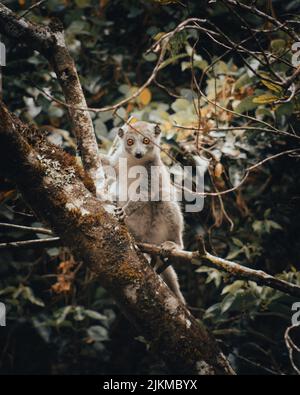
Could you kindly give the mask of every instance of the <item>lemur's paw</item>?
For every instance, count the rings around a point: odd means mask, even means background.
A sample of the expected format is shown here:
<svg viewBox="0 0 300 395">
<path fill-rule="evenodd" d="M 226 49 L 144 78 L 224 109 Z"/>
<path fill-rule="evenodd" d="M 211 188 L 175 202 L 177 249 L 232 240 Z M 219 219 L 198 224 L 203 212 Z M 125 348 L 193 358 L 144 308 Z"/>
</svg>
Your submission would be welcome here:
<svg viewBox="0 0 300 395">
<path fill-rule="evenodd" d="M 162 258 L 169 258 L 172 252 L 176 251 L 178 249 L 178 245 L 174 242 L 170 241 L 166 241 L 162 243 L 160 247 L 160 254 Z"/>
<path fill-rule="evenodd" d="M 126 218 L 126 214 L 124 209 L 121 207 L 116 207 L 114 211 L 115 215 L 120 222 L 124 222 L 125 218 Z"/>
</svg>

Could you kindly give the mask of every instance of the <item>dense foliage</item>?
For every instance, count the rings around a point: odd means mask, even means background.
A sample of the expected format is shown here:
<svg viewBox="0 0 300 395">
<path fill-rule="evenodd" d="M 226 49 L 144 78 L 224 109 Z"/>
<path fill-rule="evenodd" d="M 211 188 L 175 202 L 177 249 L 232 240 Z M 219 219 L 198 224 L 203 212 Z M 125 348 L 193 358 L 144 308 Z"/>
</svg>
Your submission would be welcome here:
<svg viewBox="0 0 300 395">
<path fill-rule="evenodd" d="M 137 119 L 160 123 L 163 131 L 163 147 L 182 164 L 197 164 L 205 168 L 205 191 L 212 192 L 226 190 L 239 185 L 249 167 L 272 155 L 298 147 L 298 135 L 300 104 L 297 93 L 287 101 L 289 92 L 273 81 L 278 74 L 284 81 L 294 70 L 291 65 L 293 39 L 286 33 L 252 13 L 244 11 L 234 12 L 221 1 L 178 1 L 171 2 L 143 0 L 48 0 L 27 15 L 31 20 L 48 24 L 53 17 L 63 20 L 67 43 L 75 60 L 90 107 L 104 107 L 129 96 L 143 84 L 151 73 L 157 59 L 157 53 L 145 53 L 149 47 L 186 18 L 193 17 L 207 19 L 212 30 L 223 32 L 222 43 L 243 43 L 248 51 L 240 51 L 237 45 L 230 50 L 194 29 L 183 30 L 171 40 L 156 80 L 135 99 L 117 110 L 92 114 L 98 140 L 103 151 L 107 151 L 112 143 L 118 126 L 131 116 Z M 165 367 L 148 352 L 144 339 L 131 328 L 112 299 L 80 262 L 76 262 L 64 248 L 54 247 L 15 250 L 3 249 L 0 255 L 0 301 L 5 303 L 8 309 L 7 328 L 0 328 L 0 371 L 7 373 L 90 373 L 166 373 Z M 187 250 L 196 250 L 199 236 L 205 236 L 207 248 L 215 254 L 253 268 L 261 269 L 292 282 L 300 283 L 299 159 L 288 155 L 282 155 L 253 169 L 242 185 L 231 193 L 206 197 L 203 212 L 186 215 L 185 246 Z M 235 279 L 203 262 L 201 268 L 176 266 L 183 290 L 194 314 L 202 319 L 213 331 L 238 373 L 293 373 L 284 339 L 285 330 L 291 323 L 291 306 L 297 300 L 278 291 L 249 282 Z M 3 39 L 7 47 L 7 65 L 3 70 L 3 98 L 10 108 L 27 121 L 42 125 L 51 140 L 75 154 L 75 147 L 65 108 L 41 93 L 42 88 L 59 100 L 63 100 L 57 80 L 43 57 L 21 44 Z M 42 226 L 9 180 L 0 180 L 0 221 L 32 226 Z M 295 19 L 295 30 L 300 22 L 295 16 L 300 10 L 299 1 L 256 1 L 258 7 L 274 17 Z M 1 230 L 1 242 L 31 239 L 33 235 L 23 231 Z M 21 14 L 32 4 L 29 0 L 10 0 L 3 3 Z M 262 53 L 270 54 L 271 72 Z M 262 30 L 255 35 L 241 25 Z M 168 155 L 162 154 L 167 165 L 174 166 Z M 47 237 L 36 233 L 37 238 Z"/>
</svg>

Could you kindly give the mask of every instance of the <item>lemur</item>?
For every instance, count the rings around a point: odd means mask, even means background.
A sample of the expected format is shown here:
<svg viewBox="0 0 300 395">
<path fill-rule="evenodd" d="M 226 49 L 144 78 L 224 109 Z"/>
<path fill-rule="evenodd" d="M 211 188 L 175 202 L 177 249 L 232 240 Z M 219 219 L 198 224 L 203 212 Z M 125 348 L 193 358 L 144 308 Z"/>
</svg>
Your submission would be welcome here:
<svg viewBox="0 0 300 395">
<path fill-rule="evenodd" d="M 168 251 L 179 248 L 183 248 L 183 242 L 182 237 L 184 225 L 183 217 L 176 196 L 176 191 L 170 180 L 169 173 L 160 156 L 160 145 L 161 130 L 158 125 L 140 121 L 131 125 L 126 124 L 119 129 L 118 134 L 119 145 L 115 152 L 110 156 L 103 156 L 104 163 L 113 166 L 117 175 L 119 188 L 116 194 L 119 216 L 125 213 L 124 220 L 135 239 L 140 242 L 160 245 L 162 254 L 168 256 Z M 176 273 L 173 267 L 169 266 L 160 274 L 164 281 L 180 300 L 185 304 L 185 300 L 181 292 Z M 139 199 L 134 199 L 130 193 L 123 193 L 130 191 L 131 187 L 134 191 L 137 180 L 139 184 Z M 160 258 L 156 258 L 154 268 L 161 267 L 164 261 Z M 126 165 L 126 179 L 121 179 Z M 140 177 L 130 174 L 131 171 L 140 173 Z M 157 176 L 160 181 L 157 183 Z"/>
</svg>

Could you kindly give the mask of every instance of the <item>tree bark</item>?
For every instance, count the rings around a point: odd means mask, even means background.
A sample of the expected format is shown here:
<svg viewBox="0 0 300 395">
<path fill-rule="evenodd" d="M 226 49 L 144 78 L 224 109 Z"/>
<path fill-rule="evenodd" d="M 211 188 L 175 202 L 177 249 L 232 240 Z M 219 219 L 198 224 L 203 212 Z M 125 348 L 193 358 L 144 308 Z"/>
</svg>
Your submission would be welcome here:
<svg viewBox="0 0 300 395">
<path fill-rule="evenodd" d="M 72 130 L 77 140 L 77 146 L 85 169 L 87 173 L 93 181 L 97 192 L 100 196 L 105 180 L 93 125 L 89 112 L 76 109 L 79 108 L 86 108 L 87 104 L 79 79 L 75 63 L 70 55 L 65 42 L 62 24 L 58 20 L 54 20 L 47 26 L 37 25 L 23 18 L 19 18 L 9 9 L 0 3 L 0 32 L 10 38 L 16 41 L 22 40 L 28 47 L 36 50 L 42 54 L 49 62 L 56 74 L 64 95 L 69 112 Z"/>
<path fill-rule="evenodd" d="M 82 261 L 95 272 L 101 284 L 108 289 L 115 298 L 124 313 L 150 344 L 151 349 L 165 361 L 173 373 L 206 374 L 234 374 L 228 362 L 218 348 L 215 341 L 202 324 L 195 319 L 187 309 L 173 294 L 151 267 L 140 252 L 136 250 L 133 241 L 124 224 L 120 223 L 110 212 L 110 207 L 103 204 L 87 189 L 89 182 L 81 168 L 77 166 L 74 159 L 59 148 L 47 142 L 40 131 L 32 126 L 24 125 L 1 104 L 0 109 L 0 171 L 15 182 L 27 203 L 31 206 L 36 215 L 58 235 L 78 260 Z"/>
<path fill-rule="evenodd" d="M 42 133 L 33 126 L 26 125 L 8 111 L 4 105 L 0 103 L 0 172 L 14 181 L 25 199 L 39 218 L 57 234 L 78 260 L 82 261 L 94 271 L 102 285 L 108 289 L 115 298 L 124 313 L 150 344 L 151 349 L 165 361 L 173 373 L 206 374 L 235 374 L 228 362 L 218 348 L 214 339 L 207 331 L 177 299 L 137 249 L 125 225 L 117 221 L 113 214 L 113 207 L 95 196 L 95 185 L 97 189 L 97 196 L 103 197 L 105 182 L 92 122 L 88 111 L 78 110 L 86 107 L 86 102 L 74 63 L 65 44 L 62 26 L 58 21 L 54 21 L 48 26 L 37 25 L 23 18 L 19 18 L 10 10 L 0 3 L 0 32 L 15 40 L 21 40 L 45 56 L 55 71 L 65 97 L 78 147 L 85 171 L 77 165 L 75 159 L 64 152 L 59 148 L 47 142 Z"/>
</svg>

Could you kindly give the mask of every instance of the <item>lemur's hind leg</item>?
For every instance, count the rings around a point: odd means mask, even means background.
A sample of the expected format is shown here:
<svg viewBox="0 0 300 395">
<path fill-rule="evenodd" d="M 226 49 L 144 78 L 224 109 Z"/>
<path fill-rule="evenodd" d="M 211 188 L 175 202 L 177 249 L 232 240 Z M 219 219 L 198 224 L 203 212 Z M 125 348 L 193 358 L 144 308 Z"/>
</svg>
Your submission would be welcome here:
<svg viewBox="0 0 300 395">
<path fill-rule="evenodd" d="M 184 305 L 186 303 L 185 299 L 181 292 L 179 284 L 177 275 L 175 271 L 172 266 L 169 266 L 160 274 L 162 278 L 168 286 Z"/>
<path fill-rule="evenodd" d="M 171 264 L 165 268 L 160 274 L 160 275 L 164 281 L 172 291 L 179 299 L 182 303 L 186 304 L 184 297 L 181 292 L 177 275 Z M 176 243 L 169 241 L 165 241 L 167 242 L 162 243 L 161 250 L 161 254 L 165 259 L 169 259 L 170 252 L 179 247 Z M 153 256 L 151 260 L 151 265 L 155 271 L 159 271 L 165 266 L 166 262 L 165 260 L 157 256 Z"/>
</svg>

